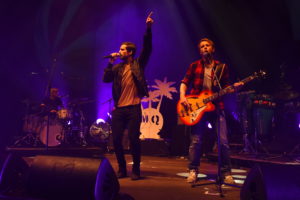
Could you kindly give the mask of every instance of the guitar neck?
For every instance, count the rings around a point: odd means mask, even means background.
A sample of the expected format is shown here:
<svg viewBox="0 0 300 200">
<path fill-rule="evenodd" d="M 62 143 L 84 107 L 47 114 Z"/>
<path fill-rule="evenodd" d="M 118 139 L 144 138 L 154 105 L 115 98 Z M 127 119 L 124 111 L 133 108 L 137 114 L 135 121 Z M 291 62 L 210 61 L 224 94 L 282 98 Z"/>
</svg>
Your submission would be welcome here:
<svg viewBox="0 0 300 200">
<path fill-rule="evenodd" d="M 225 95 L 226 94 L 231 93 L 234 88 L 234 86 L 232 85 L 230 86 L 229 86 L 223 89 L 218 92 L 214 93 L 209 97 L 203 100 L 204 103 L 207 103 L 216 99 Z M 257 77 L 253 76 L 250 76 L 240 81 L 241 82 L 245 83 L 244 84 L 249 82 L 255 79 Z"/>
</svg>

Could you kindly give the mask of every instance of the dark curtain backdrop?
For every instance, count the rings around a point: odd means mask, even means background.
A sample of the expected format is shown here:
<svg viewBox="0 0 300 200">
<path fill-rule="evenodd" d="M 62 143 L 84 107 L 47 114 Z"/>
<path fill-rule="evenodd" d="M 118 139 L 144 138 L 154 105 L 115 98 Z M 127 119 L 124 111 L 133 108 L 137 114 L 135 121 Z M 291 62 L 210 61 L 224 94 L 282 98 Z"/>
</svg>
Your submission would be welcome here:
<svg viewBox="0 0 300 200">
<path fill-rule="evenodd" d="M 0 2 L 0 20 L 1 24 L 0 39 L 0 60 L 2 93 L 1 98 L 1 129 L 0 144 L 2 148 L 11 143 L 14 137 L 21 135 L 22 119 L 26 111 L 27 102 L 37 103 L 45 96 L 47 85 L 58 87 L 65 102 L 77 101 L 88 101 L 83 106 L 84 111 L 90 123 L 98 117 L 104 115 L 109 108 L 107 101 L 111 98 L 111 85 L 102 83 L 101 78 L 103 70 L 108 62 L 101 57 L 112 52 L 117 51 L 122 41 L 134 41 L 140 51 L 143 34 L 145 30 L 145 18 L 150 11 L 154 12 L 153 17 L 155 21 L 153 28 L 153 52 L 146 73 L 149 83 L 153 85 L 153 80 L 168 77 L 168 81 L 175 81 L 177 89 L 186 69 L 191 62 L 199 58 L 197 44 L 200 38 L 208 37 L 215 41 L 216 47 L 216 58 L 227 63 L 230 67 L 232 81 L 243 78 L 260 69 L 268 70 L 268 79 L 250 85 L 245 89 L 254 89 L 261 93 L 273 94 L 278 91 L 280 75 L 283 68 L 286 72 L 286 80 L 295 90 L 299 92 L 299 71 L 300 11 L 299 0 L 258 0 L 250 1 L 228 0 L 219 1 L 213 0 L 113 0 L 5 0 Z M 175 105 L 178 98 L 178 93 L 174 100 L 163 105 L 162 111 L 165 116 L 166 124 L 161 134 L 165 137 L 170 137 L 172 128 L 176 122 Z"/>
</svg>

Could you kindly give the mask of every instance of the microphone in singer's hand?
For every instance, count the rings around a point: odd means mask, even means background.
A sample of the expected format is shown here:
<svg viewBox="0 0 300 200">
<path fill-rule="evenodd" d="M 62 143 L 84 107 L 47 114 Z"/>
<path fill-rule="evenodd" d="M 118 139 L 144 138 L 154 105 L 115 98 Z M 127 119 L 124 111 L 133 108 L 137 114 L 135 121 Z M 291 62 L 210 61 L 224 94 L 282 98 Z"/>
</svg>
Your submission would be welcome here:
<svg viewBox="0 0 300 200">
<path fill-rule="evenodd" d="M 102 57 L 105 58 L 111 58 L 120 57 L 120 54 L 118 52 L 115 56 L 109 55 Z"/>
</svg>

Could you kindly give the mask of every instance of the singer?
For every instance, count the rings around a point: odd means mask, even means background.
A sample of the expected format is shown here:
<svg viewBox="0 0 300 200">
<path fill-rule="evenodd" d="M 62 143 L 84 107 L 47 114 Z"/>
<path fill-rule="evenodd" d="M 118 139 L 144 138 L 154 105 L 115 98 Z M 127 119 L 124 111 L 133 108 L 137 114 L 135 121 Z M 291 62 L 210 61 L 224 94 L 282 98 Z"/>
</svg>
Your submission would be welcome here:
<svg viewBox="0 0 300 200">
<path fill-rule="evenodd" d="M 151 27 L 153 23 L 152 13 L 151 11 L 146 20 L 146 32 L 144 36 L 142 52 L 139 57 L 135 59 L 136 45 L 131 42 L 123 42 L 118 53 L 112 53 L 109 58 L 109 63 L 104 71 L 103 82 L 113 82 L 112 91 L 115 108 L 112 113 L 112 132 L 114 148 L 119 167 L 117 174 L 118 178 L 127 177 L 126 161 L 124 155 L 122 143 L 123 134 L 125 129 L 128 128 L 128 134 L 133 162 L 131 177 L 132 180 L 136 180 L 140 179 L 140 171 L 141 151 L 139 135 L 140 137 L 140 125 L 142 116 L 141 109 L 141 98 L 145 96 L 149 96 L 144 73 L 145 68 L 150 56 L 152 48 L 152 34 Z M 122 61 L 121 63 L 113 65 L 118 56 Z"/>
</svg>

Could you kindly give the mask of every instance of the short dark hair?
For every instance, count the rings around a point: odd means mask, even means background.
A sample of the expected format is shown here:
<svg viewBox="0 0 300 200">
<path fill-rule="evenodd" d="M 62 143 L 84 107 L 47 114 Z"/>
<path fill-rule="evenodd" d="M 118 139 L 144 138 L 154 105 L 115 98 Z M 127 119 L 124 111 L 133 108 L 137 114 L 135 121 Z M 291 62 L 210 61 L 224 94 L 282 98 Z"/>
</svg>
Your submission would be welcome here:
<svg viewBox="0 0 300 200">
<path fill-rule="evenodd" d="M 200 43 L 204 41 L 210 42 L 209 43 L 213 46 L 211 47 L 215 48 L 214 42 L 211 40 L 207 38 L 203 38 L 199 40 L 201 41 L 198 42 L 198 48 L 200 44 Z"/>
<path fill-rule="evenodd" d="M 134 43 L 130 42 L 124 42 L 120 45 L 126 45 L 126 50 L 130 52 L 131 51 L 132 52 L 132 56 L 134 56 L 136 52 L 136 45 Z"/>
</svg>

